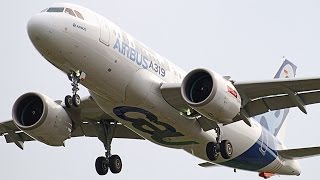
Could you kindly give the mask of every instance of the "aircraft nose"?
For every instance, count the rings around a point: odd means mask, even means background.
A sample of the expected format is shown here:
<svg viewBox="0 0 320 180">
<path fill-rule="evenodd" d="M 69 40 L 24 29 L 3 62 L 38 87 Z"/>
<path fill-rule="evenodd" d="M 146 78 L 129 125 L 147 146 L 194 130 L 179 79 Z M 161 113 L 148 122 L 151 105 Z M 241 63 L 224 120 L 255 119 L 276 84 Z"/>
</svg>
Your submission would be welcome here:
<svg viewBox="0 0 320 180">
<path fill-rule="evenodd" d="M 43 13 L 44 14 L 40 13 L 33 16 L 32 17 L 28 22 L 27 27 L 28 34 L 30 39 L 33 43 L 35 45 L 41 41 L 43 42 L 44 41 L 48 38 L 49 38 L 49 34 L 53 33 L 52 32 L 52 28 L 51 17 Z"/>
</svg>

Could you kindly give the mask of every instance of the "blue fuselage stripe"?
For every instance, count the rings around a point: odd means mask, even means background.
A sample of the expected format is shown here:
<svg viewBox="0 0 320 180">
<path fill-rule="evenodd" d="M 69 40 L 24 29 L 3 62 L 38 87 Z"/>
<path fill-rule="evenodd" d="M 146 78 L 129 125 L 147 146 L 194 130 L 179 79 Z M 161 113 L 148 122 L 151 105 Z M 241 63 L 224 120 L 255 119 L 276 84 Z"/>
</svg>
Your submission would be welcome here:
<svg viewBox="0 0 320 180">
<path fill-rule="evenodd" d="M 262 127 L 262 132 L 259 138 L 256 143 L 253 144 L 249 149 L 239 156 L 226 162 L 221 163 L 221 165 L 232 167 L 239 169 L 249 170 L 252 171 L 256 171 L 260 169 L 265 167 L 271 163 L 277 158 L 278 154 L 276 150 L 274 150 L 275 146 L 275 137 L 273 136 L 267 131 L 263 128 Z"/>
</svg>

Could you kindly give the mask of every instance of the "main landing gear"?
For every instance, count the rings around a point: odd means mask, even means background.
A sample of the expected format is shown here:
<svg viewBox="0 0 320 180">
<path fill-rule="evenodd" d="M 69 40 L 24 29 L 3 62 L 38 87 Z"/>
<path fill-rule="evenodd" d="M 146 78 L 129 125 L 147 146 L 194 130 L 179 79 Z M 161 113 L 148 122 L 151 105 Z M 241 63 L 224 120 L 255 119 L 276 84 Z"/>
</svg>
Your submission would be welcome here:
<svg viewBox="0 0 320 180">
<path fill-rule="evenodd" d="M 101 156 L 96 159 L 95 166 L 96 170 L 99 175 L 106 175 L 108 172 L 109 168 L 111 172 L 115 174 L 120 173 L 120 172 L 122 168 L 122 163 L 121 158 L 117 155 L 111 155 L 111 144 L 113 136 L 116 127 L 116 123 L 115 121 L 112 125 L 110 121 L 102 121 L 101 123 L 100 121 L 101 127 L 100 132 L 98 136 L 99 140 L 103 143 L 106 151 L 105 156 Z"/>
<path fill-rule="evenodd" d="M 67 74 L 69 79 L 72 83 L 71 82 L 72 88 L 72 97 L 71 95 L 67 95 L 65 98 L 65 104 L 67 108 L 71 108 L 72 106 L 77 107 L 79 107 L 81 102 L 80 96 L 76 93 L 79 91 L 79 82 L 85 78 L 85 73 L 81 71 L 77 70 L 79 71 L 69 71 L 71 72 Z"/>
<path fill-rule="evenodd" d="M 121 158 L 117 155 L 112 155 L 111 152 L 111 144 L 114 134 L 116 128 L 117 122 L 110 121 L 106 120 L 101 120 L 103 121 L 97 122 L 99 126 L 93 126 L 97 128 L 96 130 L 98 138 L 104 145 L 106 152 L 105 151 L 105 156 L 101 156 L 97 158 L 95 162 L 95 166 L 96 170 L 99 175 L 107 175 L 109 168 L 112 173 L 116 174 L 121 172 L 122 167 L 122 163 Z M 70 71 L 70 73 L 68 73 L 68 77 L 71 82 L 72 88 L 72 96 L 68 95 L 65 98 L 65 104 L 67 108 L 71 108 L 72 106 L 77 107 L 79 107 L 81 102 L 80 96 L 76 93 L 79 91 L 79 82 L 84 79 L 85 79 L 85 75 L 86 76 L 84 72 L 77 70 L 79 71 Z"/>
<path fill-rule="evenodd" d="M 230 159 L 232 156 L 233 152 L 233 148 L 231 143 L 227 140 L 222 140 L 221 142 L 221 131 L 219 126 L 217 126 L 216 131 L 217 135 L 216 142 L 218 143 L 210 142 L 208 143 L 206 147 L 206 151 L 208 159 L 212 161 L 216 161 L 220 153 L 224 159 Z"/>
</svg>

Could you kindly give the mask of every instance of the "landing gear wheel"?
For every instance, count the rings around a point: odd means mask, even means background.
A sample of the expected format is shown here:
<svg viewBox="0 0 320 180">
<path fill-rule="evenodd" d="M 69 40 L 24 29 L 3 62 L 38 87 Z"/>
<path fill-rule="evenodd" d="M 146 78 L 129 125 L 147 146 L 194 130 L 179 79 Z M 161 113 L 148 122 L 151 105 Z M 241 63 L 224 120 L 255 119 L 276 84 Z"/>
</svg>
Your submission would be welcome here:
<svg viewBox="0 0 320 180">
<path fill-rule="evenodd" d="M 75 107 L 79 107 L 81 102 L 81 99 L 79 95 L 78 94 L 74 94 L 76 95 L 73 95 L 72 100 L 72 102 Z"/>
<path fill-rule="evenodd" d="M 232 156 L 233 152 L 233 148 L 231 143 L 229 143 L 231 142 L 227 140 L 223 140 L 220 144 L 220 150 L 221 156 L 225 159 L 230 159 Z"/>
<path fill-rule="evenodd" d="M 217 145 L 215 143 L 211 142 L 209 142 L 206 147 L 206 153 L 209 160 L 213 161 L 217 160 L 217 159 L 219 155 L 219 154 L 217 150 Z"/>
<path fill-rule="evenodd" d="M 121 171 L 122 167 L 122 163 L 121 158 L 117 155 L 111 155 L 113 156 L 109 157 L 109 167 L 111 172 L 115 174 L 119 173 Z"/>
<path fill-rule="evenodd" d="M 104 157 L 98 157 L 96 160 L 95 164 L 96 172 L 100 175 L 106 175 L 108 171 L 108 162 L 106 158 Z"/>
<path fill-rule="evenodd" d="M 65 104 L 67 108 L 71 108 L 73 104 L 73 101 L 71 96 L 69 95 L 68 94 L 65 98 Z"/>
</svg>

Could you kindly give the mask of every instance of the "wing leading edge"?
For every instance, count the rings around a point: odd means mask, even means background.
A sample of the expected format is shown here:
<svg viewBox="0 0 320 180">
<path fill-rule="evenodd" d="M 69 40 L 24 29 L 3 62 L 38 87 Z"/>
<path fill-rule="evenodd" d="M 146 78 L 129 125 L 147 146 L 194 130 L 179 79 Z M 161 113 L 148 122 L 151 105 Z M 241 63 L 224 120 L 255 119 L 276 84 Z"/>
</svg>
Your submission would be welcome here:
<svg viewBox="0 0 320 180">
<path fill-rule="evenodd" d="M 100 136 L 101 129 L 103 129 L 102 121 L 110 121 L 114 122 L 116 121 L 100 109 L 98 105 L 94 102 L 92 98 L 88 97 L 84 99 L 83 98 L 80 108 L 70 109 L 66 108 L 66 110 L 73 122 L 73 129 L 70 137 L 79 137 L 83 136 L 90 137 L 96 137 Z M 13 119 L 8 121 L 2 122 L 0 124 L 0 135 L 3 135 L 5 138 L 7 143 L 15 143 L 22 150 L 24 142 L 29 141 L 34 141 L 34 139 L 23 132 L 14 125 Z M 113 138 L 137 139 L 145 139 L 140 136 L 132 131 L 121 124 L 117 122 Z M 61 103 L 58 100 L 57 103 Z"/>
</svg>

